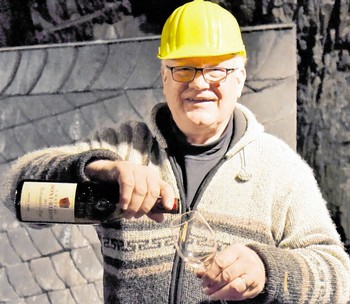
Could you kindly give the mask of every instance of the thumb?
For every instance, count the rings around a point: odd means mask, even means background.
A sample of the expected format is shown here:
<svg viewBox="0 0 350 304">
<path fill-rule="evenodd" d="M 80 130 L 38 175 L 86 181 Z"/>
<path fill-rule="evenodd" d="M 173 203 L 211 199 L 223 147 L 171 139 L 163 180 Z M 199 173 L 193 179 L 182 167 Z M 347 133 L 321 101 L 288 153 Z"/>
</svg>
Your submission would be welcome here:
<svg viewBox="0 0 350 304">
<path fill-rule="evenodd" d="M 175 200 L 175 195 L 172 187 L 166 182 L 162 180 L 160 184 L 160 192 L 161 200 L 162 204 L 165 209 L 170 211 L 176 207 L 177 210 L 178 206 L 175 204 L 177 204 L 177 200 Z"/>
</svg>

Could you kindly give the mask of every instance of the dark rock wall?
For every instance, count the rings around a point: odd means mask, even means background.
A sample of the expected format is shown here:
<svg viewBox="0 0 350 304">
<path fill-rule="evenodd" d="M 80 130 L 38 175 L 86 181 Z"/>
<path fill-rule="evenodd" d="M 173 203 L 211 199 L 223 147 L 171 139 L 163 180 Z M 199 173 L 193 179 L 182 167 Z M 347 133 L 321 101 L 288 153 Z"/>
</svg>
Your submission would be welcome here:
<svg viewBox="0 0 350 304">
<path fill-rule="evenodd" d="M 319 1 L 311 1 L 297 8 L 298 44 L 298 52 L 299 58 L 298 69 L 299 73 L 298 90 L 298 148 L 300 152 L 314 169 L 321 188 L 329 203 L 329 207 L 344 239 L 347 235 L 347 245 L 349 249 L 350 227 L 350 124 L 350 59 L 349 55 L 350 43 L 350 28 L 349 1 L 342 1 L 323 1 L 323 5 L 317 5 Z"/>
</svg>

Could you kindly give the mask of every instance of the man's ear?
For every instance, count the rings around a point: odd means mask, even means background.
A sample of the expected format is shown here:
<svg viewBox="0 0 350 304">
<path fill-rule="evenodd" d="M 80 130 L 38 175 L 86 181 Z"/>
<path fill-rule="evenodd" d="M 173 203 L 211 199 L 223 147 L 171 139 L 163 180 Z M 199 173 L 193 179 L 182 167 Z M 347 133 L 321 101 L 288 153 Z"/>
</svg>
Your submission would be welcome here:
<svg viewBox="0 0 350 304">
<path fill-rule="evenodd" d="M 243 68 L 241 68 L 235 72 L 237 81 L 237 97 L 240 97 L 242 93 L 244 85 L 246 78 L 246 70 L 243 66 Z"/>
<path fill-rule="evenodd" d="M 166 96 L 165 88 L 166 86 L 167 78 L 168 78 L 167 74 L 165 70 L 166 69 L 165 66 L 164 62 L 162 62 L 160 72 L 161 73 L 163 92 L 164 96 Z"/>
<path fill-rule="evenodd" d="M 163 85 L 164 83 L 165 82 L 167 77 L 165 71 L 165 65 L 163 61 L 161 64 L 161 69 L 160 69 Z"/>
</svg>

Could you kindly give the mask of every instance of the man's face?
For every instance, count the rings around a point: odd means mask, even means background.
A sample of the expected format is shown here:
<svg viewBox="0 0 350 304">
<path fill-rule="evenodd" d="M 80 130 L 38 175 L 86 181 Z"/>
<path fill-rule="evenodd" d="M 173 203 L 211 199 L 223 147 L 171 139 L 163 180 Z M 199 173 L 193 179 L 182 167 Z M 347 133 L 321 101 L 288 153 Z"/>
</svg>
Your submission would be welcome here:
<svg viewBox="0 0 350 304">
<path fill-rule="evenodd" d="M 231 55 L 222 55 L 224 56 L 187 58 L 172 60 L 163 60 L 162 65 L 163 91 L 174 120 L 181 131 L 186 135 L 189 142 L 200 144 L 207 143 L 220 137 L 226 126 L 235 107 L 238 98 L 241 94 L 245 79 L 245 70 L 242 58 Z M 171 72 L 166 66 L 186 66 L 200 68 L 218 67 L 231 68 L 239 68 L 228 74 L 225 81 L 218 83 L 208 83 L 203 77 L 202 73 L 198 70 L 192 82 L 184 83 L 174 81 L 172 77 Z"/>
</svg>

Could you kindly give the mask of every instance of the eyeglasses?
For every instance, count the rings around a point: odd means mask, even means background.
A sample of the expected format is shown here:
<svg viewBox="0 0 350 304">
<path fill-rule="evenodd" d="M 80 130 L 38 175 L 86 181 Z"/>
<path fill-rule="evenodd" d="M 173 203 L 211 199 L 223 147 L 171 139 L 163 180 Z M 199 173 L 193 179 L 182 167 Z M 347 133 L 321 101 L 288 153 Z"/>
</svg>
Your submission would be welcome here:
<svg viewBox="0 0 350 304">
<path fill-rule="evenodd" d="M 201 72 L 203 77 L 207 83 L 218 83 L 222 82 L 226 80 L 228 74 L 236 70 L 236 68 L 211 67 L 207 68 L 199 68 L 187 66 L 173 66 L 173 67 L 166 65 L 167 68 L 171 71 L 172 77 L 174 81 L 184 83 L 188 83 L 192 81 L 199 70 Z"/>
</svg>

